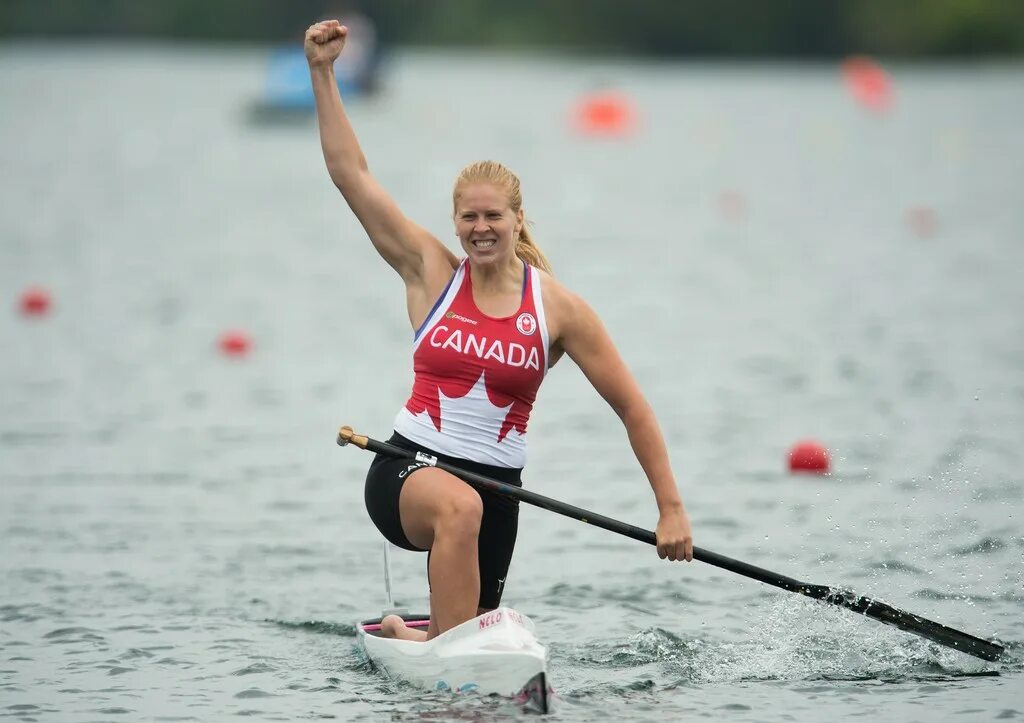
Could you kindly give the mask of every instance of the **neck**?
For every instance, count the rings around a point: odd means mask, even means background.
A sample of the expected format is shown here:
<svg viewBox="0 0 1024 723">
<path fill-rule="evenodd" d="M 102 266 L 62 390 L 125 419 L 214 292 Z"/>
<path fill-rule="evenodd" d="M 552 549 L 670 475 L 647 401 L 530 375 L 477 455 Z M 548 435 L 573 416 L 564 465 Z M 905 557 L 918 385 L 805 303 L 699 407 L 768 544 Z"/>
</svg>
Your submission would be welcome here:
<svg viewBox="0 0 1024 723">
<path fill-rule="evenodd" d="M 476 265 L 470 260 L 470 264 L 474 289 L 483 292 L 506 292 L 513 289 L 519 290 L 522 283 L 523 263 L 517 256 L 513 256 L 509 261 L 495 264 Z"/>
</svg>

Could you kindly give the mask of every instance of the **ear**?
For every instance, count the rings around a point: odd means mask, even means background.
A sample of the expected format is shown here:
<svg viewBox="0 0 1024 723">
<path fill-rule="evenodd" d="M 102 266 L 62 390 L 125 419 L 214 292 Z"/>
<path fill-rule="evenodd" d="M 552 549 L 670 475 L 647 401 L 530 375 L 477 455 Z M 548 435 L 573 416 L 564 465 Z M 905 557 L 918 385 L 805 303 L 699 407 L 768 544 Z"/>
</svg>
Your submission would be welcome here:
<svg viewBox="0 0 1024 723">
<path fill-rule="evenodd" d="M 521 207 L 516 213 L 517 221 L 515 230 L 518 232 L 522 229 L 524 223 L 525 213 Z"/>
</svg>

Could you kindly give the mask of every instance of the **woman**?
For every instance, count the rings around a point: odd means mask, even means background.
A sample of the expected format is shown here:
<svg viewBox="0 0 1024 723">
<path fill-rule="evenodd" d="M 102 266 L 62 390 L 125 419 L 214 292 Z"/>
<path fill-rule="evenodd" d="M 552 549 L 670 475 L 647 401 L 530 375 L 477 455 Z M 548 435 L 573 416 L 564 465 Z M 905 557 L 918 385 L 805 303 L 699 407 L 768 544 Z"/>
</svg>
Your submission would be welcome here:
<svg viewBox="0 0 1024 723">
<path fill-rule="evenodd" d="M 657 549 L 661 559 L 692 560 L 692 537 L 688 517 L 674 481 L 664 441 L 654 415 L 594 310 L 550 276 L 547 261 L 526 229 L 518 179 L 502 165 L 487 160 L 464 168 L 453 192 L 455 231 L 466 258 L 461 260 L 426 230 L 409 220 L 370 173 L 337 91 L 333 66 L 345 43 L 348 30 L 335 19 L 313 24 L 306 32 L 304 45 L 315 95 L 322 148 L 329 174 L 382 257 L 404 279 L 409 320 L 414 331 L 414 385 L 410 399 L 397 415 L 392 443 L 432 454 L 445 461 L 520 486 L 527 421 L 540 383 L 549 367 L 567 353 L 624 422 L 634 452 L 649 480 L 658 504 Z M 406 628 L 397 615 L 385 619 L 384 634 L 415 640 L 431 638 L 498 605 L 515 543 L 518 509 L 515 501 L 479 491 L 437 467 L 380 457 L 373 460 L 366 482 L 366 506 L 375 525 L 394 545 L 428 552 L 431 617 L 427 633 Z"/>
</svg>

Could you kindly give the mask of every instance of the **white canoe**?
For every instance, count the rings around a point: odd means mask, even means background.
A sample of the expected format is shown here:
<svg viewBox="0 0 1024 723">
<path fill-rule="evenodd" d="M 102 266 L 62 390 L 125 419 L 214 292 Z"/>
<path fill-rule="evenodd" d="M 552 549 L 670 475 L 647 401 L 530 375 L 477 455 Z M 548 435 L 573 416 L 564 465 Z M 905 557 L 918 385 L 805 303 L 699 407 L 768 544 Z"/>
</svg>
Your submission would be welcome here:
<svg viewBox="0 0 1024 723">
<path fill-rule="evenodd" d="M 508 696 L 547 713 L 549 691 L 546 678 L 546 649 L 535 639 L 533 622 L 526 616 L 512 608 L 502 607 L 465 622 L 426 642 L 418 642 L 385 638 L 379 635 L 380 618 L 361 622 L 357 627 L 358 639 L 371 662 L 390 676 L 429 690 L 444 690 Z M 407 624 L 424 626 L 427 616 L 404 615 Z"/>
</svg>

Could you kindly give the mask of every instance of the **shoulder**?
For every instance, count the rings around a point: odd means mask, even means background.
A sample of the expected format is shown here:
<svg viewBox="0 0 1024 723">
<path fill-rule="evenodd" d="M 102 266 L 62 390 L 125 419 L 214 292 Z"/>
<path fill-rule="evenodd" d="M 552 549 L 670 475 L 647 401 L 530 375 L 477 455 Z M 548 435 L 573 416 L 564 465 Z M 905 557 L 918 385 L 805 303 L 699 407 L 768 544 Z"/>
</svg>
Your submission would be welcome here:
<svg viewBox="0 0 1024 723">
<path fill-rule="evenodd" d="M 418 265 L 413 272 L 402 275 L 407 290 L 411 293 L 422 293 L 432 301 L 445 287 L 460 264 L 460 259 L 438 239 L 430 235 L 428 239 Z"/>
<path fill-rule="evenodd" d="M 554 341 L 561 338 L 576 326 L 597 320 L 596 314 L 583 298 L 571 290 L 550 274 L 542 270 L 537 269 L 541 282 L 541 294 L 550 337 Z"/>
<path fill-rule="evenodd" d="M 573 304 L 577 296 L 553 276 L 549 273 L 539 268 L 534 268 L 540 280 L 541 296 L 547 315 L 557 314 Z"/>
<path fill-rule="evenodd" d="M 453 271 L 458 268 L 460 261 L 456 255 L 435 236 L 425 229 L 415 224 L 411 224 L 413 233 L 418 237 L 418 245 L 421 250 L 419 256 L 419 263 L 411 267 L 404 273 L 400 273 L 408 286 L 423 281 L 429 286 L 439 273 L 447 279 Z"/>
<path fill-rule="evenodd" d="M 407 273 L 401 273 L 405 287 L 407 308 L 412 328 L 416 330 L 428 315 L 430 310 L 451 280 L 460 263 L 458 258 L 438 240 L 431 236 L 424 252 L 420 257 L 418 265 L 407 269 Z"/>
</svg>

